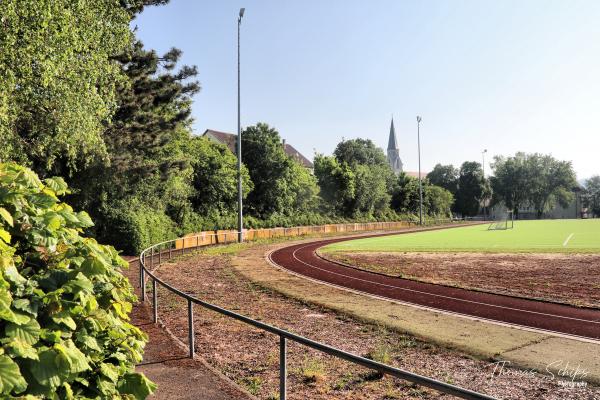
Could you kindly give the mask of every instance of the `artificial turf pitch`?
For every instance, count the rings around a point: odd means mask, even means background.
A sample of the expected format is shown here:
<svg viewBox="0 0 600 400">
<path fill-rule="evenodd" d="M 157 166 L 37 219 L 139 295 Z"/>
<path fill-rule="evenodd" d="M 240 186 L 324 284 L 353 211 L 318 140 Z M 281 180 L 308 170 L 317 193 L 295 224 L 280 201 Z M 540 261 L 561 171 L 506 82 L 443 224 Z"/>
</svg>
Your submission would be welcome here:
<svg viewBox="0 0 600 400">
<path fill-rule="evenodd" d="M 405 251 L 474 252 L 539 252 L 586 253 L 600 253 L 600 219 L 590 219 L 588 220 L 552 220 L 514 221 L 514 229 L 502 230 L 488 230 L 488 224 L 388 236 L 339 242 L 322 248 L 323 252 L 336 251 L 401 252 Z"/>
</svg>

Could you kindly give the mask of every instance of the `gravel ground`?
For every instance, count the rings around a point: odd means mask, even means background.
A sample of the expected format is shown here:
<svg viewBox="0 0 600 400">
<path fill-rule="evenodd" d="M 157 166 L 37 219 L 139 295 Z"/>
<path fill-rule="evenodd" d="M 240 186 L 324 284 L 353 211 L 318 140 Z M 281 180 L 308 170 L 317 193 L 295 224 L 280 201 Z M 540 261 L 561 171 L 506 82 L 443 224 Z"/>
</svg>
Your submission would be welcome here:
<svg viewBox="0 0 600 400">
<path fill-rule="evenodd" d="M 505 399 L 600 399 L 600 388 L 591 385 L 573 388 L 561 386 L 565 379 L 517 369 L 491 361 L 475 360 L 455 352 L 376 326 L 363 323 L 333 312 L 289 299 L 263 289 L 237 275 L 229 265 L 229 255 L 212 253 L 189 256 L 161 267 L 159 275 L 171 284 L 202 299 L 354 353 L 370 357 L 414 372 Z M 207 310 L 195 308 L 196 351 L 214 367 L 261 399 L 276 399 L 278 387 L 278 338 Z M 289 399 L 384 399 L 451 398 L 433 391 L 388 377 L 380 377 L 367 370 L 291 343 L 288 348 Z M 160 317 L 176 336 L 185 342 L 187 337 L 186 304 L 164 289 L 159 289 Z"/>
<path fill-rule="evenodd" d="M 335 259 L 367 270 L 384 274 L 427 282 L 510 295 L 557 302 L 579 306 L 600 308 L 600 254 L 524 254 L 464 253 L 410 253 L 376 252 L 334 252 L 325 254 L 327 258 Z"/>
</svg>

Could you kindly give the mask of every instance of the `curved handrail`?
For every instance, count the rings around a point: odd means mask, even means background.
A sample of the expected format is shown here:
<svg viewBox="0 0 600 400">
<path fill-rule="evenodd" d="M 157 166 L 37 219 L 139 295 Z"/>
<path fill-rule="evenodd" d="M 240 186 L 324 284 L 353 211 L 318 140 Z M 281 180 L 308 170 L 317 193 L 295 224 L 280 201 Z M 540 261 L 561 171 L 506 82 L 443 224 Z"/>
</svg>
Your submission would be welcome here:
<svg viewBox="0 0 600 400">
<path fill-rule="evenodd" d="M 202 234 L 160 242 L 143 250 L 139 255 L 141 300 L 145 303 L 146 297 L 146 290 L 145 283 L 147 278 L 151 279 L 153 300 L 152 304 L 154 323 L 158 322 L 157 284 L 187 300 L 188 306 L 188 334 L 189 354 L 190 358 L 194 358 L 194 329 L 193 306 L 195 304 L 279 336 L 280 352 L 280 399 L 284 400 L 288 397 L 286 393 L 287 383 L 287 340 L 293 341 L 322 352 L 367 368 L 424 386 L 465 399 L 479 399 L 492 400 L 496 398 L 453 385 L 359 356 L 265 323 L 253 319 L 199 299 L 183 291 L 168 284 L 153 273 L 161 265 L 163 252 L 170 260 L 174 255 L 174 251 L 184 255 L 186 248 L 185 241 L 196 238 L 199 244 L 199 237 L 214 236 L 219 236 L 219 234 Z M 147 262 L 148 252 L 150 252 L 151 262 L 150 268 L 154 267 L 152 271 L 147 268 Z M 192 250 L 207 246 L 207 245 L 186 247 Z M 184 241 L 181 249 L 177 249 L 177 241 Z M 159 262 L 155 267 L 154 260 L 155 253 L 159 258 Z M 231 234 L 237 236 L 238 232 L 228 232 L 220 235 Z M 169 245 L 169 249 L 164 249 L 167 245 Z M 158 253 L 154 252 L 158 247 Z"/>
</svg>

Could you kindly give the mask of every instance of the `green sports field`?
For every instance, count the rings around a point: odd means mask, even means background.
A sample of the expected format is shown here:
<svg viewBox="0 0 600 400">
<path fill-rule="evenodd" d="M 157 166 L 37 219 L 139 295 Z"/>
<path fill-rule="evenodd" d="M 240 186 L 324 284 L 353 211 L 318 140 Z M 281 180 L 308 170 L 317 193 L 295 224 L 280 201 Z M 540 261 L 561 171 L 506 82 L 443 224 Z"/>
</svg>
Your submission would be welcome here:
<svg viewBox="0 0 600 400">
<path fill-rule="evenodd" d="M 575 253 L 600 253 L 600 219 L 588 220 L 551 220 L 529 221 L 515 221 L 514 229 L 504 230 L 488 230 L 488 224 L 389 236 L 340 242 L 324 247 L 321 251 L 364 251 L 384 252 L 395 251 L 399 252 L 408 251 L 431 251 L 448 252 L 452 251 L 467 252 L 552 252 Z"/>
</svg>

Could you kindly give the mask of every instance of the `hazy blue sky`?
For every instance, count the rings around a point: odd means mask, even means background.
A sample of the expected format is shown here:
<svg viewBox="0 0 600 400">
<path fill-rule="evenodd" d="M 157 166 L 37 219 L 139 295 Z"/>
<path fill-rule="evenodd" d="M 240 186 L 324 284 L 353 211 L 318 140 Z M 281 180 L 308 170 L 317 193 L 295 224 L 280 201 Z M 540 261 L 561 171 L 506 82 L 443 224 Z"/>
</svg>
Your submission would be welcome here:
<svg viewBox="0 0 600 400">
<path fill-rule="evenodd" d="M 385 150 L 392 113 L 406 170 L 417 170 L 416 115 L 422 115 L 422 168 L 429 171 L 437 162 L 459 164 L 466 160 L 481 160 L 481 150 L 489 148 L 488 159 L 497 154 L 508 155 L 518 151 L 551 153 L 561 159 L 572 160 L 580 179 L 600 172 L 600 1 L 549 0 L 489 1 L 340 1 L 285 1 L 277 0 L 215 1 L 173 0 L 166 6 L 149 8 L 133 22 L 146 46 L 163 52 L 174 46 L 184 51 L 183 63 L 197 65 L 202 89 L 194 101 L 195 132 L 201 133 L 207 128 L 236 132 L 236 29 L 238 8 L 247 7 L 242 26 L 242 126 L 264 121 L 276 127 L 284 138 L 312 159 L 314 151 L 330 154 L 341 138 L 369 137 Z"/>
</svg>

